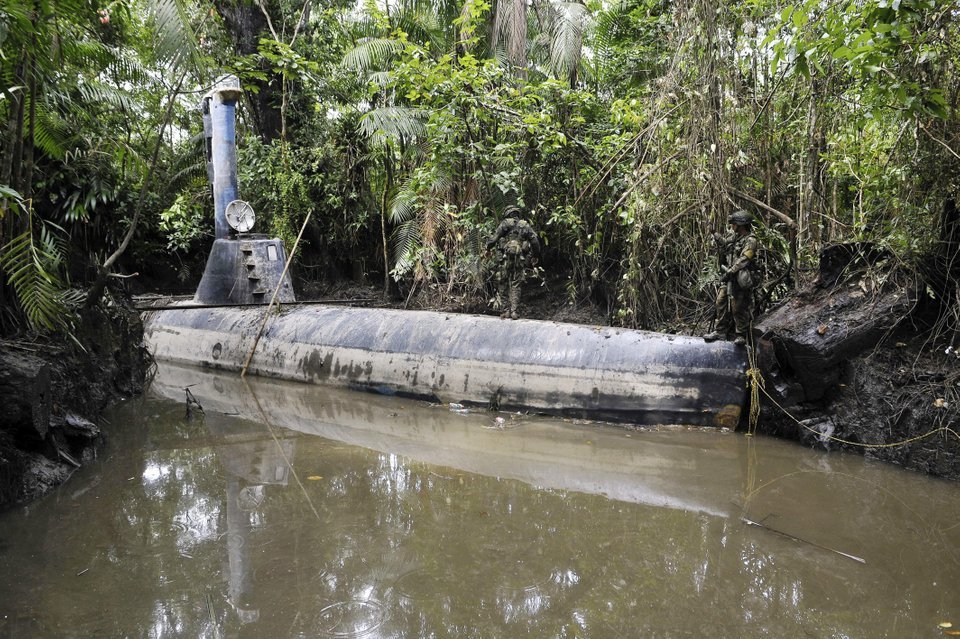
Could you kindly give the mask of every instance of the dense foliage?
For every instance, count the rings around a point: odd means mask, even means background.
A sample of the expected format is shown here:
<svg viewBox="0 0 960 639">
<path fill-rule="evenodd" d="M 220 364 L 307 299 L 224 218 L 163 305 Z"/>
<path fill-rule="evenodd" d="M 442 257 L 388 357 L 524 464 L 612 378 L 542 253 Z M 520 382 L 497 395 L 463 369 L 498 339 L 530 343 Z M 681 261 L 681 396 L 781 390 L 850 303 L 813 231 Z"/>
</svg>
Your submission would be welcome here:
<svg viewBox="0 0 960 639">
<path fill-rule="evenodd" d="M 241 191 L 262 218 L 260 229 L 291 241 L 311 213 L 297 267 L 303 281 L 364 277 L 405 293 L 485 300 L 489 271 L 482 245 L 508 204 L 520 204 L 543 237 L 546 283 L 576 303 L 594 302 L 617 324 L 654 328 L 704 321 L 714 277 L 708 230 L 741 206 L 755 213 L 766 252 L 768 298 L 783 294 L 826 242 L 876 241 L 925 274 L 932 291 L 956 313 L 957 182 L 960 166 L 958 17 L 955 3 L 938 0 L 742 0 L 626 0 L 616 3 L 540 0 L 395 1 L 387 2 L 196 0 L 7 0 L 0 8 L 0 260 L 6 281 L 0 301 L 7 330 L 23 317 L 36 327 L 67 327 L 73 287 L 137 270 L 145 286 L 195 282 L 212 236 L 212 211 L 199 142 L 198 99 L 222 71 L 238 74 L 246 91 L 240 129 Z"/>
</svg>

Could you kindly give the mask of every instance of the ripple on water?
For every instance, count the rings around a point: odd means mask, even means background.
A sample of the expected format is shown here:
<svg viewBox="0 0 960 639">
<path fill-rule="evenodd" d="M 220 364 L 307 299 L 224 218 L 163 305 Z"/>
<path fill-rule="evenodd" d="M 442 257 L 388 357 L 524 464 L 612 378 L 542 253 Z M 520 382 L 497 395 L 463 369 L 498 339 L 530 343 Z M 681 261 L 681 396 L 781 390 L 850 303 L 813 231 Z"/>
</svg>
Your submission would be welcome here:
<svg viewBox="0 0 960 639">
<path fill-rule="evenodd" d="M 342 638 L 360 637 L 376 630 L 383 624 L 386 618 L 386 608 L 376 600 L 349 600 L 328 605 L 319 611 L 316 621 L 316 630 L 323 636 Z"/>
<path fill-rule="evenodd" d="M 488 543 L 481 546 L 478 552 L 480 560 L 500 567 L 496 589 L 501 595 L 511 595 L 537 594 L 548 595 L 562 586 L 557 576 L 565 571 L 565 564 L 573 554 L 565 540 L 548 537 L 540 537 L 532 544 L 526 544 L 522 546 L 506 547 Z"/>
<path fill-rule="evenodd" d="M 218 538 L 221 541 L 225 539 L 228 546 L 238 549 L 243 548 L 247 543 L 247 533 L 236 531 L 229 531 L 220 534 Z"/>
<path fill-rule="evenodd" d="M 413 601 L 436 600 L 448 595 L 448 593 L 455 592 L 462 586 L 461 576 L 452 572 L 435 572 L 422 569 L 414 569 L 402 575 L 394 582 L 393 591 L 399 598 Z"/>
<path fill-rule="evenodd" d="M 199 538 L 201 535 L 200 531 L 193 527 L 181 521 L 173 521 L 170 527 L 171 531 L 179 538 L 188 537 L 195 538 Z"/>
</svg>

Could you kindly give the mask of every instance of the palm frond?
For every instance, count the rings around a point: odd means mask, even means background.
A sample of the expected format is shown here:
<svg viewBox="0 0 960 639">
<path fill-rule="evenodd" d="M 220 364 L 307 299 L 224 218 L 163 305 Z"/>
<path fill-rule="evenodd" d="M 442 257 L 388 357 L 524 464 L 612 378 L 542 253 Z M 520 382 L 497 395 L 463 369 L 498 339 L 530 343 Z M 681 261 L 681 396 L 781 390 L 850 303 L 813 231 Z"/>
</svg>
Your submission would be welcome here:
<svg viewBox="0 0 960 639">
<path fill-rule="evenodd" d="M 368 38 L 361 41 L 352 49 L 345 54 L 341 63 L 345 68 L 362 72 L 368 72 L 374 69 L 380 69 L 392 60 L 394 56 L 403 50 L 404 46 L 400 41 L 388 38 Z"/>
<path fill-rule="evenodd" d="M 403 223 L 395 230 L 391 239 L 391 247 L 394 258 L 394 267 L 390 273 L 397 279 L 408 273 L 415 267 L 418 254 L 422 246 L 421 241 L 421 227 L 419 218 L 413 218 Z"/>
<path fill-rule="evenodd" d="M 198 68 L 200 68 L 200 56 L 197 44 L 197 38 L 191 25 L 186 6 L 183 0 L 155 0 L 148 4 L 154 28 L 157 35 L 156 54 L 159 60 L 175 64 L 183 64 L 185 55 L 191 57 Z"/>
<path fill-rule="evenodd" d="M 34 9 L 33 5 L 25 2 L 20 2 L 12 1 L 4 5 L 0 10 L 0 22 L 7 24 L 14 23 L 14 27 L 29 28 Z"/>
<path fill-rule="evenodd" d="M 606 55 L 607 51 L 613 47 L 617 29 L 625 20 L 629 11 L 635 6 L 635 0 L 619 0 L 597 14 L 594 19 L 593 35 L 592 44 L 598 55 Z"/>
<path fill-rule="evenodd" d="M 110 67 L 118 81 L 126 81 L 142 87 L 148 86 L 155 83 L 155 79 L 139 60 L 125 54 L 121 51 L 117 51 L 111 64 Z"/>
<path fill-rule="evenodd" d="M 35 112 L 36 118 L 34 129 L 34 140 L 36 145 L 48 155 L 55 158 L 63 158 L 66 153 L 66 148 L 71 137 L 71 133 L 67 124 L 56 111 L 49 109 L 42 101 L 38 100 Z"/>
<path fill-rule="evenodd" d="M 553 2 L 554 17 L 551 27 L 550 59 L 551 69 L 557 77 L 568 79 L 571 85 L 575 84 L 583 50 L 583 34 L 588 14 L 587 7 L 579 2 Z"/>
<path fill-rule="evenodd" d="M 516 69 L 526 68 L 527 24 L 526 0 L 498 0 L 494 17 L 493 36 L 493 49 L 502 51 L 506 61 Z"/>
<path fill-rule="evenodd" d="M 419 110 L 406 107 L 392 106 L 371 110 L 362 117 L 358 124 L 358 132 L 375 144 L 381 144 L 390 139 L 412 142 L 423 136 L 425 132 L 423 120 L 423 113 Z"/>
<path fill-rule="evenodd" d="M 434 196 L 441 196 L 453 188 L 454 182 L 454 177 L 450 172 L 436 169 L 430 172 L 429 178 L 424 183 L 424 188 Z"/>
<path fill-rule="evenodd" d="M 407 33 L 412 41 L 419 42 L 429 42 L 433 51 L 440 52 L 449 49 L 449 40 L 452 35 L 452 31 L 442 28 L 445 26 L 440 22 L 439 15 L 430 7 L 399 12 L 395 19 L 398 28 Z"/>
<path fill-rule="evenodd" d="M 83 100 L 88 103 L 97 103 L 117 109 L 121 109 L 131 111 L 134 109 L 134 105 L 128 93 L 110 85 L 97 82 L 82 82 L 77 85 L 77 90 Z"/>
<path fill-rule="evenodd" d="M 393 199 L 391 203 L 388 215 L 389 221 L 393 224 L 401 224 L 406 222 L 414 217 L 416 210 L 416 194 L 407 188 L 401 188 Z"/>
<path fill-rule="evenodd" d="M 422 213 L 423 221 L 421 226 L 422 230 L 422 242 L 424 246 L 432 249 L 436 249 L 437 239 L 447 228 L 449 221 L 443 197 L 434 197 L 423 208 Z"/>
<path fill-rule="evenodd" d="M 85 38 L 67 38 L 62 41 L 61 50 L 64 59 L 71 64 L 89 71 L 97 72 L 110 66 L 117 58 L 119 50 L 97 40 Z"/>
<path fill-rule="evenodd" d="M 393 77 L 389 71 L 376 71 L 369 74 L 367 81 L 378 86 L 382 89 L 387 87 L 393 81 Z"/>
<path fill-rule="evenodd" d="M 399 225 L 396 230 L 391 240 L 391 248 L 397 260 L 415 252 L 421 247 L 421 220 L 418 218 L 413 218 Z"/>
</svg>

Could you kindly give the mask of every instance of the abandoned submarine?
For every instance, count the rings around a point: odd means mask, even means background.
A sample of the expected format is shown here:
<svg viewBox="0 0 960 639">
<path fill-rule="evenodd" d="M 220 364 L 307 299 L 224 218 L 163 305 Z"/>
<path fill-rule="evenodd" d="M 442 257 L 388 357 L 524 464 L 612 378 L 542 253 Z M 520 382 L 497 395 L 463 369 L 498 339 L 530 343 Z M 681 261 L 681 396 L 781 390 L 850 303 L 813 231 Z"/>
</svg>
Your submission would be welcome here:
<svg viewBox="0 0 960 639">
<path fill-rule="evenodd" d="M 702 339 L 625 329 L 421 311 L 354 308 L 304 303 L 270 311 L 273 301 L 295 302 L 282 241 L 251 233 L 255 217 L 250 205 L 238 198 L 234 110 L 241 93 L 236 78 L 226 77 L 202 99 L 208 175 L 213 186 L 216 238 L 194 299 L 180 307 L 144 311 L 145 343 L 156 360 L 302 382 L 330 384 L 355 389 L 506 410 L 522 410 L 644 424 L 679 424 L 736 427 L 746 396 L 746 351 L 727 342 L 705 343 Z"/>
</svg>

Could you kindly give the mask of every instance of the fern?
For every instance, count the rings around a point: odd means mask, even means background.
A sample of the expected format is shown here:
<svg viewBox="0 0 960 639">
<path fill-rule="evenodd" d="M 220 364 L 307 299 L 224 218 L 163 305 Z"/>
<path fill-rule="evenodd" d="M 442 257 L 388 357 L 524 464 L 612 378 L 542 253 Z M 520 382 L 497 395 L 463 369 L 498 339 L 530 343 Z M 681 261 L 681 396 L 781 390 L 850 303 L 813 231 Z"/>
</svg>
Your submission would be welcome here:
<svg viewBox="0 0 960 639">
<path fill-rule="evenodd" d="M 65 304 L 67 298 L 64 285 L 57 274 L 57 270 L 62 261 L 62 252 L 51 231 L 42 222 L 38 241 L 34 230 L 32 207 L 23 206 L 26 212 L 27 227 L 25 231 L 0 248 L 0 265 L 15 293 L 19 305 L 31 328 L 35 330 L 43 329 L 69 332 L 72 316 Z"/>
</svg>

